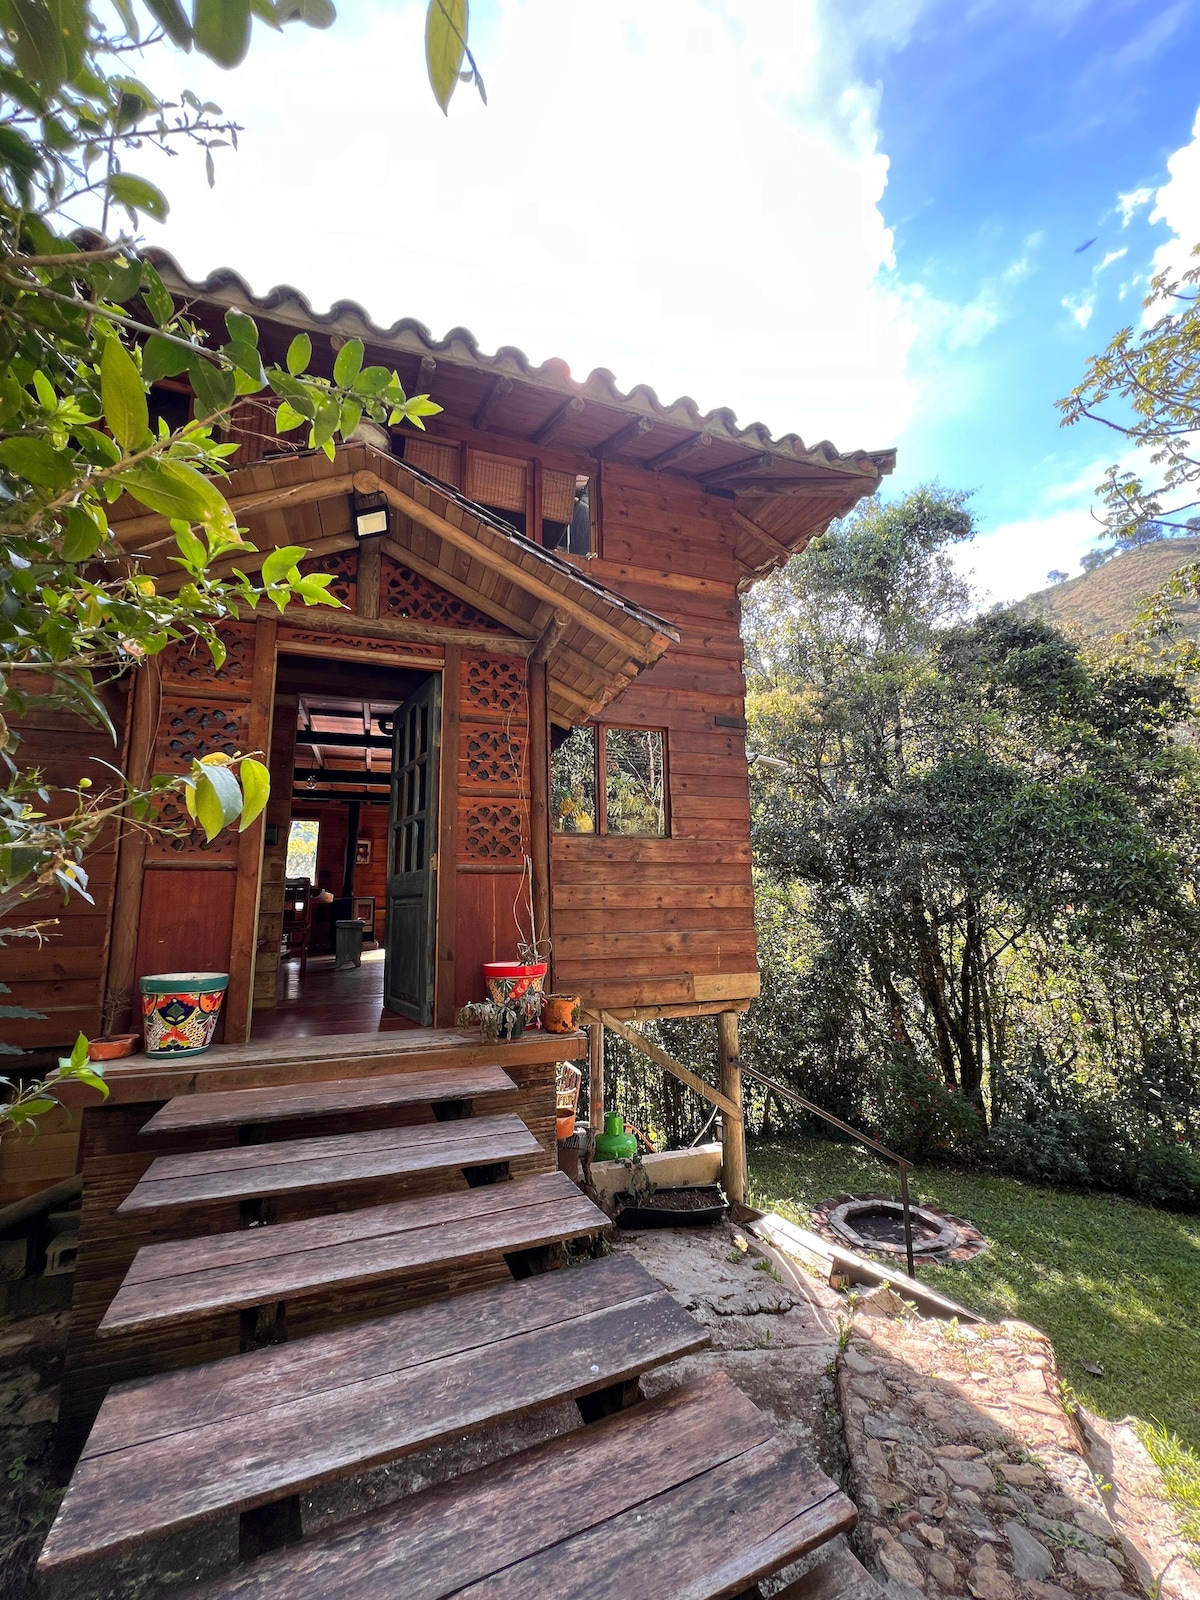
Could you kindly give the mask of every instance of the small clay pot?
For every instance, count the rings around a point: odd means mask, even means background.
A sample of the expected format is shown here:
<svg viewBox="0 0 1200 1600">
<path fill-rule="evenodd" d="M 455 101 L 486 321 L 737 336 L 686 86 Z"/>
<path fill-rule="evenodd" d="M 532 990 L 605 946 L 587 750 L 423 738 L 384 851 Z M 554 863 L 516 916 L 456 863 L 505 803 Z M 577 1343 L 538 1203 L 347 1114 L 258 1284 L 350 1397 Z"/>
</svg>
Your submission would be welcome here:
<svg viewBox="0 0 1200 1600">
<path fill-rule="evenodd" d="M 578 1028 L 582 1012 L 582 1003 L 579 996 L 552 994 L 545 998 L 542 1016 L 542 1025 L 545 1030 L 554 1033 L 565 1033 L 573 1031 Z"/>
<path fill-rule="evenodd" d="M 575 1131 L 576 1113 L 572 1111 L 567 1113 L 558 1113 L 556 1117 L 556 1136 L 559 1141 L 571 1138 Z"/>
<path fill-rule="evenodd" d="M 89 1041 L 88 1048 L 89 1059 L 96 1061 L 106 1061 L 126 1057 L 134 1053 L 140 1043 L 140 1033 L 129 1033 L 97 1038 Z"/>
</svg>

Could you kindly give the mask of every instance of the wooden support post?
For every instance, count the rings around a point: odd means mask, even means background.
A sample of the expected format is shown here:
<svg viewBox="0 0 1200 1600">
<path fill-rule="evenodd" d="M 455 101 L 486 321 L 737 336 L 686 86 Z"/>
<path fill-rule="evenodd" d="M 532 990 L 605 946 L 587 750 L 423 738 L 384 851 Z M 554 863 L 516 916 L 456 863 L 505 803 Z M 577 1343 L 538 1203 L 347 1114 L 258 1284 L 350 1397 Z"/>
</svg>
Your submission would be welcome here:
<svg viewBox="0 0 1200 1600">
<path fill-rule="evenodd" d="M 540 959 L 549 952 L 550 926 L 549 778 L 549 722 L 547 668 L 545 661 L 531 658 L 528 667 L 530 836 L 533 927 L 530 934 L 536 953 L 534 959 Z"/>
<path fill-rule="evenodd" d="M 378 619 L 380 615 L 380 586 L 382 547 L 380 538 L 376 536 L 360 540 L 356 579 L 356 613 L 361 618 Z"/>
<path fill-rule="evenodd" d="M 143 829 L 125 820 L 120 829 L 105 996 L 112 1002 L 113 1012 L 109 1031 L 115 1032 L 125 1027 L 141 1028 L 140 1008 L 133 993 L 147 835 Z M 134 672 L 130 695 L 130 729 L 124 770 L 132 783 L 140 787 L 148 783 L 153 770 L 153 754 L 161 703 L 161 663 L 155 658 Z"/>
<path fill-rule="evenodd" d="M 264 839 L 264 819 L 261 815 L 238 839 L 237 870 L 229 967 L 230 976 L 224 1010 L 224 1040 L 228 1043 L 243 1043 L 249 1040 L 253 999 Z M 274 705 L 277 626 L 275 618 L 265 617 L 258 621 L 255 631 L 251 702 L 249 709 L 248 746 L 260 760 L 269 760 Z"/>
<path fill-rule="evenodd" d="M 604 1050 L 604 1026 L 598 1018 L 589 1027 L 589 1121 L 592 1131 L 598 1133 L 603 1131 L 605 1083 Z"/>
<path fill-rule="evenodd" d="M 459 801 L 458 794 L 458 772 L 460 747 L 461 647 L 454 643 L 445 648 L 442 694 L 440 813 L 436 884 L 437 891 L 435 1013 L 436 1025 L 443 1028 L 451 1026 L 456 1012 L 456 959 Z"/>
<path fill-rule="evenodd" d="M 747 1200 L 747 1170 L 743 1116 L 725 1117 L 722 1169 L 723 1185 L 729 1200 L 742 1204 Z M 738 1014 L 732 1010 L 717 1014 L 718 1049 L 721 1089 L 723 1094 L 740 1107 L 742 1099 Z"/>
</svg>

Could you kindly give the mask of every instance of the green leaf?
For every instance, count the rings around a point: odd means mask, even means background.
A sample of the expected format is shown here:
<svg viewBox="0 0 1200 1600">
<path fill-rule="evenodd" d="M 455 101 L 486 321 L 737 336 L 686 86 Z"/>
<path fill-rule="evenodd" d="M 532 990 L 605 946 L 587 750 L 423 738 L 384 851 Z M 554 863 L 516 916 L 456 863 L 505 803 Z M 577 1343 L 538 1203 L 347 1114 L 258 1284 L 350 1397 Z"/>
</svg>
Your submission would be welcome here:
<svg viewBox="0 0 1200 1600">
<path fill-rule="evenodd" d="M 143 348 L 142 370 L 144 381 L 152 384 L 164 377 L 180 375 L 188 370 L 189 356 L 188 352 L 172 342 L 157 336 L 151 336 Z"/>
<path fill-rule="evenodd" d="M 195 0 L 193 11 L 193 40 L 198 50 L 226 69 L 236 67 L 245 56 L 250 41 L 251 19 L 249 0 Z"/>
<path fill-rule="evenodd" d="M 295 376 L 305 371 L 311 359 L 312 349 L 311 340 L 307 334 L 298 334 L 292 340 L 287 351 L 286 362 L 288 371 L 291 375 Z"/>
<path fill-rule="evenodd" d="M 62 543 L 62 555 L 66 561 L 76 563 L 89 560 L 100 547 L 104 537 L 104 531 L 84 509 L 78 505 L 72 507 L 68 513 Z"/>
<path fill-rule="evenodd" d="M 184 462 L 151 457 L 122 471 L 115 481 L 147 508 L 169 517 L 227 532 L 233 528 L 233 518 L 229 506 L 212 481 Z"/>
<path fill-rule="evenodd" d="M 58 495 L 67 489 L 75 478 L 74 457 L 68 452 L 58 451 L 46 438 L 15 435 L 0 443 L 0 466 L 38 486 Z"/>
<path fill-rule="evenodd" d="M 195 776 L 195 815 L 209 842 L 236 818 L 242 810 L 243 800 L 241 788 L 235 776 L 227 767 L 206 764 Z"/>
<path fill-rule="evenodd" d="M 341 388 L 352 388 L 362 368 L 364 349 L 362 341 L 357 339 L 351 339 L 338 351 L 334 365 L 334 383 Z"/>
<path fill-rule="evenodd" d="M 142 262 L 142 291 L 146 304 L 158 326 L 165 327 L 171 320 L 174 315 L 174 303 L 159 274 L 151 264 Z"/>
<path fill-rule="evenodd" d="M 283 401 L 276 411 L 276 433 L 280 434 L 290 431 L 303 424 L 307 419 L 288 402 Z"/>
<path fill-rule="evenodd" d="M 81 1031 L 77 1036 L 69 1061 L 70 1067 L 77 1070 L 85 1065 L 88 1060 L 88 1049 L 89 1041 Z"/>
<path fill-rule="evenodd" d="M 330 0 L 299 0 L 288 8 L 289 13 L 288 20 L 296 19 L 304 22 L 307 26 L 318 29 L 325 29 L 331 26 L 336 19 L 336 9 Z"/>
<path fill-rule="evenodd" d="M 248 757 L 241 762 L 239 775 L 244 798 L 241 816 L 240 831 L 245 831 L 257 818 L 266 806 L 270 793 L 270 776 L 268 768 L 256 759 Z"/>
<path fill-rule="evenodd" d="M 105 417 L 113 435 L 126 452 L 133 451 L 146 441 L 149 433 L 148 409 L 143 379 L 130 355 L 117 338 L 110 337 L 105 340 L 100 362 L 101 398 Z"/>
<path fill-rule="evenodd" d="M 183 562 L 189 571 L 197 575 L 204 570 L 208 559 L 208 555 L 205 545 L 187 526 L 181 526 L 176 531 L 176 542 L 181 554 Z"/>
<path fill-rule="evenodd" d="M 53 94 L 69 75 L 69 63 L 65 40 L 48 5 L 38 0 L 6 0 L 0 18 L 7 34 L 13 57 L 20 72 L 45 93 Z"/>
<path fill-rule="evenodd" d="M 110 197 L 125 208 L 131 218 L 136 221 L 137 213 L 143 212 L 160 222 L 165 221 L 169 211 L 169 204 L 165 196 L 156 186 L 133 174 L 118 172 L 109 177 L 107 188 Z"/>
<path fill-rule="evenodd" d="M 257 346 L 248 342 L 235 340 L 224 347 L 223 352 L 241 372 L 250 377 L 259 388 L 266 384 L 266 375 Z"/>
<path fill-rule="evenodd" d="M 190 50 L 192 41 L 192 30 L 191 25 L 178 0 L 145 0 L 147 8 L 164 30 L 170 40 L 181 49 Z"/>
<path fill-rule="evenodd" d="M 261 573 L 263 583 L 268 586 L 279 583 L 286 575 L 307 553 L 306 547 L 297 545 L 280 547 L 272 551 L 263 562 Z"/>
<path fill-rule="evenodd" d="M 215 365 L 197 353 L 189 357 L 188 372 L 198 403 L 198 415 L 206 416 L 228 410 L 236 396 L 236 380 L 232 371 Z"/>
<path fill-rule="evenodd" d="M 253 318 L 236 308 L 232 308 L 225 313 L 225 323 L 231 341 L 235 344 L 248 345 L 257 349 L 259 341 L 259 331 Z"/>
<path fill-rule="evenodd" d="M 468 31 L 468 0 L 429 0 L 426 19 L 425 48 L 428 78 L 438 105 L 448 116 L 448 106 L 459 79 Z"/>
</svg>

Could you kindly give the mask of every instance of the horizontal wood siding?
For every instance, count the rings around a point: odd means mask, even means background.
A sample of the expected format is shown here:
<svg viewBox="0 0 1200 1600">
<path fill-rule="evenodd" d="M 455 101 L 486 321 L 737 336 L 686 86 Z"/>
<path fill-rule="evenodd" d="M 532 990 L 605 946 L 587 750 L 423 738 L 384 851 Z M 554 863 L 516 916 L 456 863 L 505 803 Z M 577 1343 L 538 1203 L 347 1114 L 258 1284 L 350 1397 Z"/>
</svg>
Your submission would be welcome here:
<svg viewBox="0 0 1200 1600">
<path fill-rule="evenodd" d="M 745 573 L 733 555 L 737 531 L 729 524 L 723 502 L 670 478 L 608 463 L 602 473 L 601 555 L 586 568 L 595 578 L 675 625 L 681 640 L 604 709 L 603 722 L 667 729 L 671 837 L 664 839 L 555 835 L 552 840 L 552 902 L 555 987 L 581 993 L 588 1007 L 710 1006 L 748 1001 L 758 990 L 749 836 L 749 804 L 744 732 L 718 724 L 716 718 L 743 720 L 745 687 L 737 582 Z"/>
</svg>

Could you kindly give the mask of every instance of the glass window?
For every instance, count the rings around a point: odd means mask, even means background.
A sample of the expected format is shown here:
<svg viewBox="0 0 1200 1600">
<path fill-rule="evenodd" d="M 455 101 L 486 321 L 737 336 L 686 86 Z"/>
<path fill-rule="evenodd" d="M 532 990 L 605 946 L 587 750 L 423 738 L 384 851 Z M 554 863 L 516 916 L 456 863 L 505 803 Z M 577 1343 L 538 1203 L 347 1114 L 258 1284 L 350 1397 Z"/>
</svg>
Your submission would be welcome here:
<svg viewBox="0 0 1200 1600">
<path fill-rule="evenodd" d="M 596 810 L 596 729 L 591 726 L 581 726 L 571 730 L 552 755 L 551 782 L 554 831 L 562 833 L 592 833 L 597 831 Z"/>
<path fill-rule="evenodd" d="M 314 885 L 317 880 L 317 853 L 320 823 L 316 820 L 293 820 L 289 830 L 285 876 L 289 879 L 305 879 Z"/>
<path fill-rule="evenodd" d="M 542 541 L 545 548 L 584 557 L 590 555 L 594 548 L 591 506 L 591 479 L 587 476 L 547 470 L 543 477 L 542 528 Z"/>
<path fill-rule="evenodd" d="M 609 834 L 662 836 L 666 833 L 664 762 L 664 738 L 662 730 L 606 727 L 604 731 L 606 830 Z"/>
</svg>

